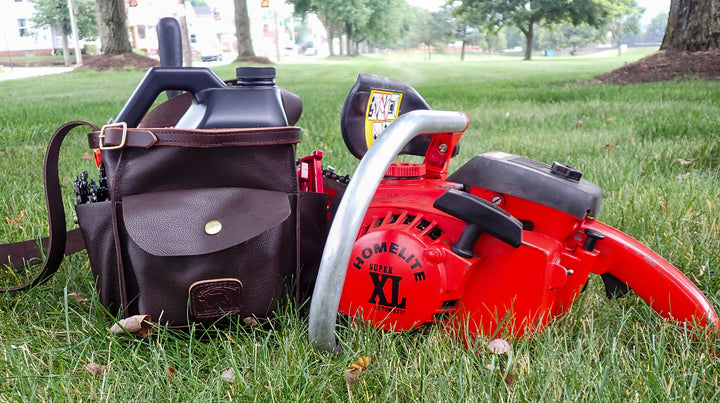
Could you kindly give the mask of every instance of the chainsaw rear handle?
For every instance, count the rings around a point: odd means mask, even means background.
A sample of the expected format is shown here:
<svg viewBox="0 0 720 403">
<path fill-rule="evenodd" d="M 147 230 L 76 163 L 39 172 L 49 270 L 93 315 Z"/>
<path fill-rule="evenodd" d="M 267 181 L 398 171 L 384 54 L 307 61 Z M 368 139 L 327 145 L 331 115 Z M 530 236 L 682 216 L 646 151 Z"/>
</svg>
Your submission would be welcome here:
<svg viewBox="0 0 720 403">
<path fill-rule="evenodd" d="M 467 127 L 469 122 L 467 116 L 461 112 L 417 110 L 402 115 L 387 128 L 363 157 L 353 175 L 353 179 L 347 188 L 332 223 L 323 253 L 311 302 L 309 318 L 309 339 L 317 348 L 328 351 L 342 351 L 335 338 L 335 327 L 340 300 L 352 249 L 357 237 L 363 219 L 374 195 L 387 169 L 406 144 L 418 135 L 425 134 L 463 132 Z"/>
<path fill-rule="evenodd" d="M 226 87 L 225 83 L 208 68 L 178 67 L 155 67 L 150 68 L 122 109 L 114 120 L 116 122 L 126 122 L 128 127 L 136 127 L 144 116 L 160 93 L 170 90 L 176 90 L 187 91 L 194 95 L 205 89 Z"/>
<path fill-rule="evenodd" d="M 587 218 L 578 230 L 601 235 L 594 246 L 599 254 L 596 266 L 592 271 L 597 274 L 610 274 L 628 286 L 662 316 L 676 322 L 682 322 L 703 327 L 711 326 L 717 334 L 719 329 L 718 316 L 705 296 L 686 276 L 670 263 L 648 247 L 626 234 L 606 224 Z"/>
</svg>

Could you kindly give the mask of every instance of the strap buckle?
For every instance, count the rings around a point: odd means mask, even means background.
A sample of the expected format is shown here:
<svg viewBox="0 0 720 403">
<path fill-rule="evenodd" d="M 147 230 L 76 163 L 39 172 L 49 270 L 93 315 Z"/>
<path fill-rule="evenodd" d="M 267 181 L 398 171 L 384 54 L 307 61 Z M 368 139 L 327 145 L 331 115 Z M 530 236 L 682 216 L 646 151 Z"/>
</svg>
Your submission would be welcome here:
<svg viewBox="0 0 720 403">
<path fill-rule="evenodd" d="M 125 146 L 127 138 L 127 122 L 119 122 L 117 123 L 107 124 L 101 127 L 100 133 L 98 137 L 100 150 L 111 150 L 123 148 Z M 112 146 L 108 146 L 104 145 L 103 140 L 106 136 L 105 135 L 105 130 L 108 128 L 112 128 L 114 127 L 122 128 L 122 134 L 121 141 L 119 145 Z"/>
</svg>

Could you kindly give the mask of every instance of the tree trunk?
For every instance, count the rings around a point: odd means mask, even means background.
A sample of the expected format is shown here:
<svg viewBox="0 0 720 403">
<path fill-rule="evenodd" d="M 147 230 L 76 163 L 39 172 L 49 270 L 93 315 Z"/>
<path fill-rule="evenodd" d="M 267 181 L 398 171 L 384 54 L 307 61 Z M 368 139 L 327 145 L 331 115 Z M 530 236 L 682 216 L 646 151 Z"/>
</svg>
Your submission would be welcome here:
<svg viewBox="0 0 720 403">
<path fill-rule="evenodd" d="M 178 4 L 177 6 L 178 14 L 177 18 L 180 28 L 181 44 L 182 52 L 182 65 L 186 67 L 191 67 L 193 64 L 192 48 L 187 27 L 187 22 L 185 4 L 185 0 L 178 0 Z"/>
<path fill-rule="evenodd" d="M 329 50 L 329 56 L 335 56 L 334 45 L 334 35 L 329 32 L 331 31 L 327 31 L 327 35 Z"/>
<path fill-rule="evenodd" d="M 62 31 L 62 35 L 63 51 L 64 64 L 65 66 L 69 66 L 71 65 L 70 58 L 70 53 L 68 36 L 66 32 Z"/>
<path fill-rule="evenodd" d="M 102 53 L 106 55 L 113 55 L 131 52 L 132 48 L 129 39 L 127 27 L 127 19 L 124 0 L 96 0 L 96 12 L 98 27 L 98 32 L 100 37 Z"/>
<path fill-rule="evenodd" d="M 246 0 L 234 0 L 236 33 L 238 48 L 238 59 L 249 58 L 255 57 L 250 30 L 250 22 Z"/>
<path fill-rule="evenodd" d="M 466 41 L 464 38 L 462 42 L 461 53 L 461 60 L 464 61 L 465 59 L 465 53 Z"/>
<path fill-rule="evenodd" d="M 534 35 L 534 27 L 531 21 L 527 30 L 520 30 L 525 34 L 526 38 L 526 44 L 524 56 L 524 60 L 531 60 Z"/>
<path fill-rule="evenodd" d="M 665 35 L 660 49 L 672 51 L 702 51 L 720 48 L 720 0 L 671 0 L 668 22 Z"/>
</svg>

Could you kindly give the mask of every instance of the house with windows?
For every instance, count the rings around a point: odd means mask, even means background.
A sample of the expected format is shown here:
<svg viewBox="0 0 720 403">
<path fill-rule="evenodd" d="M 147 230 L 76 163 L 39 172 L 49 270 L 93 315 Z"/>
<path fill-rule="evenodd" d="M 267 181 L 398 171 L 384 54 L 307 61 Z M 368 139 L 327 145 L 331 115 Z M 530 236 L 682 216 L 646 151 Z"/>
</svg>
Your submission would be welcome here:
<svg viewBox="0 0 720 403">
<path fill-rule="evenodd" d="M 132 47 L 146 52 L 150 55 L 158 55 L 157 35 L 155 28 L 160 18 L 171 16 L 186 21 L 189 40 L 195 55 L 219 50 L 223 52 L 237 52 L 235 34 L 234 11 L 233 2 L 228 0 L 205 0 L 202 6 L 191 6 L 190 1 L 179 2 L 175 0 L 143 0 L 125 1 Z M 0 56 L 34 56 L 49 55 L 62 48 L 62 37 L 59 27 L 36 29 L 31 22 L 34 11 L 34 3 L 29 0 L 0 0 L 0 7 L 3 11 L 0 15 Z M 256 55 L 278 60 L 284 56 L 295 53 L 295 34 L 293 29 L 292 6 L 287 4 L 282 0 L 247 0 L 247 6 L 251 24 L 250 28 Z"/>
<path fill-rule="evenodd" d="M 9 57 L 50 55 L 57 49 L 62 48 L 62 39 L 59 28 L 55 29 L 46 28 L 42 29 L 35 29 L 32 25 L 31 19 L 34 13 L 34 4 L 28 0 L 0 0 L 0 7 L 3 11 L 0 15 L 0 33 L 2 42 L 0 44 L 0 56 Z"/>
</svg>

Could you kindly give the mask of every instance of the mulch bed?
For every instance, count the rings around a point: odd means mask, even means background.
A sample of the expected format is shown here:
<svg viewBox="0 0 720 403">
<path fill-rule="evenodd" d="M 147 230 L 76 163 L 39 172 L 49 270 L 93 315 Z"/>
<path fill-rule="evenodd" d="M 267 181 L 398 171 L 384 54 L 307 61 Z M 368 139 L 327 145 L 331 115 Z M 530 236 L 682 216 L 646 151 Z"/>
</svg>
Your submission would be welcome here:
<svg viewBox="0 0 720 403">
<path fill-rule="evenodd" d="M 100 71 L 111 70 L 124 70 L 133 69 L 143 71 L 155 66 L 160 66 L 159 60 L 131 53 L 125 53 L 120 55 L 83 55 L 83 67 L 87 69 Z M 235 61 L 256 64 L 271 64 L 270 60 L 264 57 L 245 57 Z"/>
<path fill-rule="evenodd" d="M 694 77 L 709 80 L 717 80 L 720 76 L 720 50 L 711 50 L 700 52 L 679 52 L 659 51 L 636 62 L 628 64 L 611 72 L 595 77 L 599 82 L 611 82 L 617 84 L 626 84 L 669 81 L 690 77 Z"/>
<path fill-rule="evenodd" d="M 159 61 L 152 58 L 131 53 L 126 53 L 118 55 L 83 55 L 83 67 L 87 69 L 100 71 L 111 70 L 123 70 L 132 69 L 144 71 L 151 67 L 158 66 L 160 65 Z"/>
</svg>

